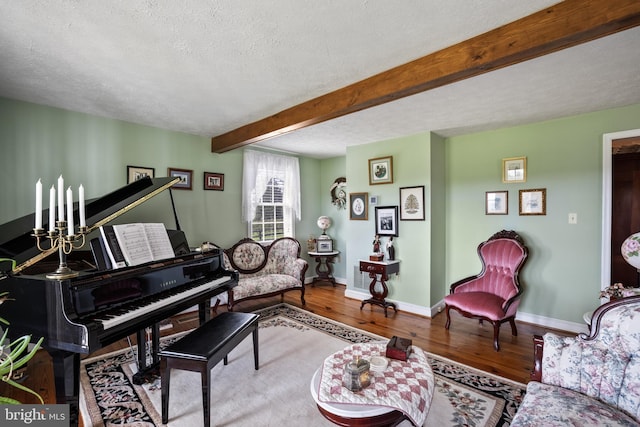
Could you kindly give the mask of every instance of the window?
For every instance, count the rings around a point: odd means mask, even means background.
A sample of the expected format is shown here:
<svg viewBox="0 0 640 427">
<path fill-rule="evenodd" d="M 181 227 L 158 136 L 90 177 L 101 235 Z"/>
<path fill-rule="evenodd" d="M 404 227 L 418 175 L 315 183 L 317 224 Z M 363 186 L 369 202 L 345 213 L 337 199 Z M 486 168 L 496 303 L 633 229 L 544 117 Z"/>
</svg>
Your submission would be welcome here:
<svg viewBox="0 0 640 427">
<path fill-rule="evenodd" d="M 261 242 L 269 242 L 280 237 L 294 237 L 294 217 L 300 219 L 299 174 L 298 158 L 278 155 L 250 150 L 245 150 L 244 157 L 243 184 L 243 219 L 248 222 L 248 234 L 251 239 Z"/>
<path fill-rule="evenodd" d="M 284 180 L 274 177 L 269 180 L 266 189 L 256 207 L 256 212 L 252 221 L 250 221 L 250 238 L 257 241 L 272 241 L 278 237 L 293 236 L 290 209 L 285 208 L 283 201 L 284 187 Z"/>
</svg>

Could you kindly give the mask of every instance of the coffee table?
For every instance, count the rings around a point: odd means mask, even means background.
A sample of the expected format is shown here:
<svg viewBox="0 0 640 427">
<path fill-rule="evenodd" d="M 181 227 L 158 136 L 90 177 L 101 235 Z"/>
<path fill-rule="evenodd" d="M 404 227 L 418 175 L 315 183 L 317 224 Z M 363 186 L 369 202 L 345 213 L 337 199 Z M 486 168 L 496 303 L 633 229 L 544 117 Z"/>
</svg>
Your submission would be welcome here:
<svg viewBox="0 0 640 427">
<path fill-rule="evenodd" d="M 311 381 L 310 386 L 311 394 L 321 414 L 330 421 L 338 425 L 345 426 L 365 426 L 378 427 L 393 426 L 398 424 L 407 417 L 401 412 L 384 406 L 370 406 L 355 404 L 327 403 L 318 401 L 318 389 L 320 378 L 321 368 L 318 368 L 315 372 Z"/>
<path fill-rule="evenodd" d="M 342 386 L 342 375 L 344 371 L 344 364 L 356 357 L 367 359 L 374 356 L 384 356 L 387 342 L 374 342 L 351 345 L 327 357 L 321 367 L 317 369 L 311 381 L 310 390 L 319 410 L 324 417 L 336 424 L 343 426 L 383 426 L 396 425 L 406 419 L 415 425 L 423 425 L 429 410 L 435 385 L 433 373 L 425 353 L 417 347 L 412 347 L 412 353 L 406 362 L 390 359 L 387 367 L 380 371 L 371 371 L 371 385 L 359 392 L 355 393 Z"/>
</svg>

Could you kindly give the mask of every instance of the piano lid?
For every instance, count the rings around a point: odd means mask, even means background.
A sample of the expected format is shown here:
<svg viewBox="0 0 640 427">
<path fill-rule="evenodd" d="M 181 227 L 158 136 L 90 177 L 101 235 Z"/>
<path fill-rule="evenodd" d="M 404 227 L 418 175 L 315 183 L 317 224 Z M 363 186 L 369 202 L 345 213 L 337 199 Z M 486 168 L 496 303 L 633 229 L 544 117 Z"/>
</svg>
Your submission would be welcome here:
<svg viewBox="0 0 640 427">
<path fill-rule="evenodd" d="M 180 178 L 172 177 L 154 178 L 144 177 L 99 198 L 89 200 L 85 204 L 86 223 L 90 232 L 115 219 L 119 216 L 141 204 L 178 182 Z M 35 216 L 33 213 L 0 225 L 0 258 L 6 258 L 13 259 L 17 264 L 12 273 L 18 273 L 29 266 L 57 251 L 56 249 L 49 250 L 42 252 L 37 248 L 35 238 L 32 234 Z M 74 212 L 75 224 L 79 223 L 78 205 L 76 201 Z M 48 222 L 42 225 L 48 231 Z M 48 214 L 44 213 L 43 218 L 48 218 Z"/>
</svg>

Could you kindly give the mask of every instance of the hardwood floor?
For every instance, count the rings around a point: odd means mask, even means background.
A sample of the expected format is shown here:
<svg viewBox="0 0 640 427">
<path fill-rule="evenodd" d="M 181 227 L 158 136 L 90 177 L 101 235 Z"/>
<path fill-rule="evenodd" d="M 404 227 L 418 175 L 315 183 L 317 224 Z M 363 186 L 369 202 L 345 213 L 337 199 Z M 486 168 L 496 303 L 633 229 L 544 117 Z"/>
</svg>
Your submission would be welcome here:
<svg viewBox="0 0 640 427">
<path fill-rule="evenodd" d="M 428 351 L 487 372 L 493 373 L 521 383 L 528 382 L 533 363 L 533 349 L 532 340 L 534 334 L 544 334 L 548 329 L 517 321 L 518 336 L 513 338 L 508 324 L 502 325 L 500 337 L 501 351 L 495 352 L 493 348 L 493 332 L 490 324 L 481 324 L 476 320 L 464 318 L 452 310 L 452 323 L 449 332 L 444 327 L 446 317 L 443 312 L 431 319 L 400 311 L 395 314 L 391 308 L 386 319 L 381 307 L 367 305 L 360 311 L 360 301 L 344 297 L 345 286 L 341 285 L 334 287 L 322 284 L 314 287 L 308 286 L 306 293 L 306 307 L 301 305 L 298 291 L 286 294 L 284 301 L 319 315 L 389 338 L 394 335 L 411 338 L 414 344 Z M 41 350 L 30 363 L 24 384 L 37 391 L 47 403 L 55 403 L 55 394 L 51 361 L 47 353 Z M 162 333 L 169 334 L 197 327 L 197 316 L 193 313 L 180 315 L 173 319 L 173 328 Z M 0 382 L 0 396 L 9 396 L 25 403 L 39 403 L 34 397 Z M 236 311 L 250 311 L 279 303 L 280 297 L 245 302 L 236 306 Z M 122 340 L 91 355 L 92 356 L 128 347 L 128 340 Z M 559 331 L 554 332 L 570 336 L 576 334 Z"/>
</svg>

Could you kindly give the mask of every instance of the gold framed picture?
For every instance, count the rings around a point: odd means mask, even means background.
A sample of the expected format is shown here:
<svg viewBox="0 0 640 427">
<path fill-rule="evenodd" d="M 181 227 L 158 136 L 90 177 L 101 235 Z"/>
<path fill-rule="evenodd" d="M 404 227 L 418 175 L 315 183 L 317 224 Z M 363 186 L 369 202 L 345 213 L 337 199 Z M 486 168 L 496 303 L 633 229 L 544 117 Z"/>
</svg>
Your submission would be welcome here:
<svg viewBox="0 0 640 427">
<path fill-rule="evenodd" d="M 388 157 L 383 157 L 371 159 L 368 160 L 369 164 L 369 184 L 371 185 L 393 183 L 393 160 L 392 156 L 386 156 Z"/>
<path fill-rule="evenodd" d="M 514 157 L 512 158 L 506 158 L 502 160 L 502 183 L 519 183 L 526 182 L 527 170 L 526 157 Z"/>
</svg>

